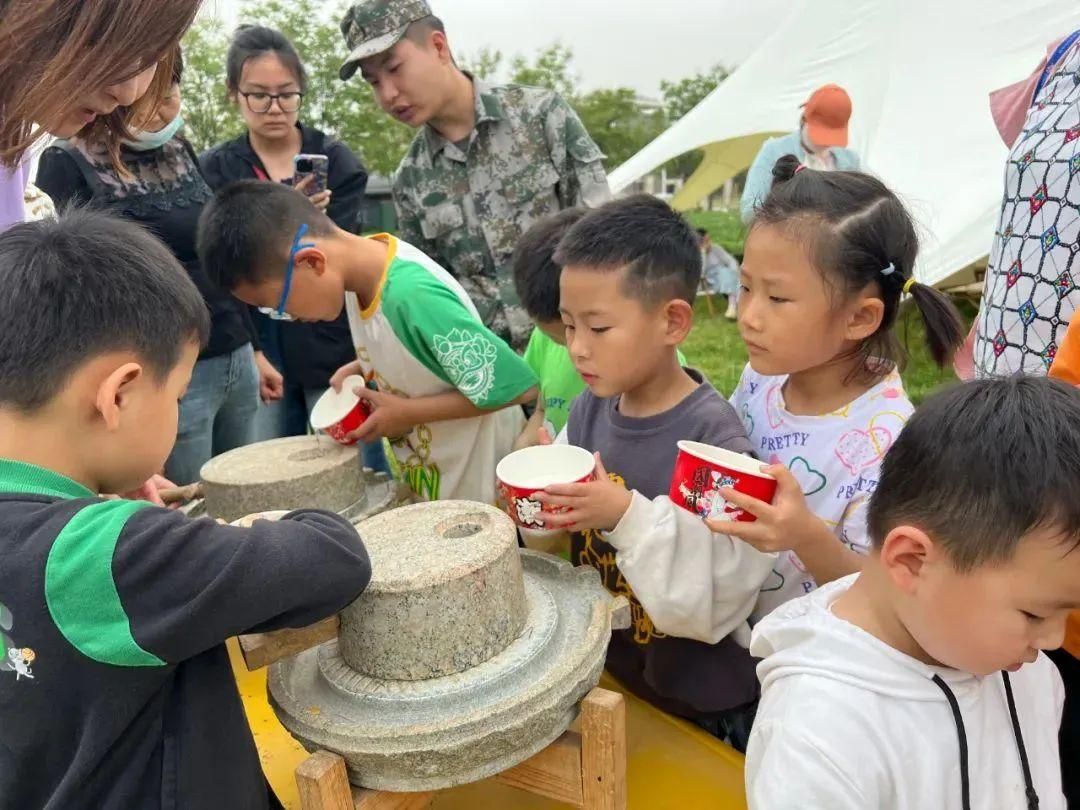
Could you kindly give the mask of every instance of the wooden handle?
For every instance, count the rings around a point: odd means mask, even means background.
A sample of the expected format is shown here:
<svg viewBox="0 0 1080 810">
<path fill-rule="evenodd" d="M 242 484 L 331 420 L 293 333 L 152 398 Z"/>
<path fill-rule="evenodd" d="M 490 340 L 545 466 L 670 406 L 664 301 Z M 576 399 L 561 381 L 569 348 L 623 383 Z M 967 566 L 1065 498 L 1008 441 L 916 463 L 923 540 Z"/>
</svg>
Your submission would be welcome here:
<svg viewBox="0 0 1080 810">
<path fill-rule="evenodd" d="M 203 496 L 203 490 L 201 482 L 198 482 L 180 487 L 166 488 L 158 490 L 158 494 L 162 501 L 166 504 L 180 503 L 181 504 L 195 500 Z"/>
<path fill-rule="evenodd" d="M 249 671 L 254 671 L 336 638 L 338 634 L 339 618 L 335 615 L 308 627 L 297 629 L 287 629 L 273 632 L 244 635 L 238 638 L 242 654 Z"/>
</svg>

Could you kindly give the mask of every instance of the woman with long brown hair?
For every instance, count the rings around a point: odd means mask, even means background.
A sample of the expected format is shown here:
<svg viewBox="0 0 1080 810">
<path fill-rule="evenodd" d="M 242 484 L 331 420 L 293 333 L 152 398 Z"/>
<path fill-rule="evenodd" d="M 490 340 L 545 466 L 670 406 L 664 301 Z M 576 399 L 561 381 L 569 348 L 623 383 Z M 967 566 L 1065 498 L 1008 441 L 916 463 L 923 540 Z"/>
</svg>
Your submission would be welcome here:
<svg viewBox="0 0 1080 810">
<path fill-rule="evenodd" d="M 201 172 L 193 149 L 181 133 L 183 60 L 179 55 L 173 62 L 171 96 L 160 105 L 156 117 L 134 131 L 135 139 L 122 142 L 119 156 L 124 171 L 116 169 L 102 143 L 79 136 L 58 140 L 42 152 L 35 182 L 62 209 L 74 204 L 98 207 L 139 223 L 160 238 L 179 260 L 202 293 L 211 317 L 211 330 L 180 403 L 177 440 L 165 465 L 166 477 L 183 485 L 198 480 L 201 468 L 212 457 L 249 443 L 253 438 L 253 424 L 258 410 L 260 381 L 253 346 L 254 328 L 245 305 L 208 281 L 196 254 L 196 231 L 200 213 L 213 194 Z"/>
<path fill-rule="evenodd" d="M 115 158 L 131 122 L 149 119 L 171 85 L 171 60 L 180 39 L 190 25 L 202 0 L 112 0 L 103 3 L 80 0 L 0 0 L 0 230 L 23 218 L 22 197 L 28 171 L 25 158 L 31 146 L 48 133 L 62 138 L 97 131 Z"/>
</svg>

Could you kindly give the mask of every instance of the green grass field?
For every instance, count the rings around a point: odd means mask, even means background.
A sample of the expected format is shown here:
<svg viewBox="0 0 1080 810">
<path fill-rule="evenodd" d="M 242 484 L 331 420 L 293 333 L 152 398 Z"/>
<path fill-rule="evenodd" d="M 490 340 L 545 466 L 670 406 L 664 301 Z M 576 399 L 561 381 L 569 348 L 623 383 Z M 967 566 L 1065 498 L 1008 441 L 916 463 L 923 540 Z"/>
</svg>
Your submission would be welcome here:
<svg viewBox="0 0 1080 810">
<path fill-rule="evenodd" d="M 710 317 L 704 297 L 699 296 L 695 309 L 695 326 L 682 348 L 690 364 L 703 372 L 714 386 L 725 396 L 729 396 L 736 385 L 747 360 L 747 355 L 735 324 L 722 317 L 723 298 L 714 296 L 714 304 L 718 311 L 716 317 Z M 928 355 L 922 340 L 923 328 L 918 312 L 909 303 L 903 310 L 896 328 L 901 342 L 909 351 L 909 361 L 902 375 L 908 396 L 916 405 L 936 388 L 955 379 L 952 369 L 939 370 Z"/>
</svg>

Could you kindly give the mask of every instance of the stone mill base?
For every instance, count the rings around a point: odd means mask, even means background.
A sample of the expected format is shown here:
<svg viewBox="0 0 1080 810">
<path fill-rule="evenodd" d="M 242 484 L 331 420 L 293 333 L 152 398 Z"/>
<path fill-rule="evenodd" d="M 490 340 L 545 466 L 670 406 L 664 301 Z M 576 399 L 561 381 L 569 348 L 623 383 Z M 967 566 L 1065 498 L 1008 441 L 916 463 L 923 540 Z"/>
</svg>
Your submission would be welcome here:
<svg viewBox="0 0 1080 810">
<path fill-rule="evenodd" d="M 523 550 L 522 557 L 529 617 L 523 633 L 503 651 L 479 666 L 451 675 L 419 681 L 382 680 L 363 675 L 345 665 L 335 640 L 272 666 L 268 682 L 270 701 L 283 725 L 309 750 L 324 749 L 343 756 L 352 782 L 369 788 L 405 792 L 442 789 L 490 777 L 524 761 L 557 739 L 573 721 L 576 704 L 599 682 L 611 629 L 611 599 L 593 569 L 574 568 L 561 559 Z"/>
</svg>

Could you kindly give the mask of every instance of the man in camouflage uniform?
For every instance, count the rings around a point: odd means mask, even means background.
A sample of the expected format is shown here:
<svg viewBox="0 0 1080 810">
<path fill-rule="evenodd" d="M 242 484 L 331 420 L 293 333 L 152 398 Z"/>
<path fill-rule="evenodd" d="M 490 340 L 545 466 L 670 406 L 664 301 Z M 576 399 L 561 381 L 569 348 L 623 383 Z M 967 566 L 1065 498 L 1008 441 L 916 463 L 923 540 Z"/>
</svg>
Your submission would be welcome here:
<svg viewBox="0 0 1080 810">
<path fill-rule="evenodd" d="M 486 324 L 520 351 L 533 328 L 514 292 L 509 262 L 519 237 L 537 222 L 567 207 L 595 207 L 611 199 L 601 153 L 568 103 L 554 91 L 511 85 L 491 86 L 460 70 L 451 55 L 441 21 L 433 16 L 426 0 L 367 0 L 352 6 L 340 26 L 351 52 L 340 73 L 344 81 L 360 69 L 384 111 L 419 131 L 396 173 L 393 188 L 401 238 L 419 248 L 450 270 L 468 291 Z"/>
</svg>

